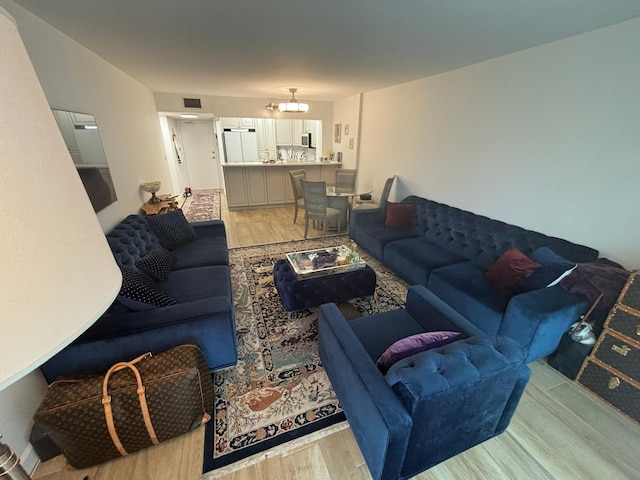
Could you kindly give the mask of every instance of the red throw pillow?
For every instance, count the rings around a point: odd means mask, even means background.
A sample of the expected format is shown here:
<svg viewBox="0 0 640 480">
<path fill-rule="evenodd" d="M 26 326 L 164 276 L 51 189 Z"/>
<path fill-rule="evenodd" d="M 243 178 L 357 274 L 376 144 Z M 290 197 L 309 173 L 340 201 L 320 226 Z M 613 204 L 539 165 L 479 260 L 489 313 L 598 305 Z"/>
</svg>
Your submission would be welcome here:
<svg viewBox="0 0 640 480">
<path fill-rule="evenodd" d="M 385 226 L 393 228 L 411 228 L 413 225 L 413 219 L 416 208 L 416 204 L 408 204 L 388 202 L 387 201 Z"/>
<path fill-rule="evenodd" d="M 487 280 L 493 288 L 503 295 L 509 295 L 514 291 L 520 282 L 531 275 L 541 265 L 531 260 L 519 250 L 513 247 L 503 253 L 501 257 L 493 264 L 485 274 Z"/>
</svg>

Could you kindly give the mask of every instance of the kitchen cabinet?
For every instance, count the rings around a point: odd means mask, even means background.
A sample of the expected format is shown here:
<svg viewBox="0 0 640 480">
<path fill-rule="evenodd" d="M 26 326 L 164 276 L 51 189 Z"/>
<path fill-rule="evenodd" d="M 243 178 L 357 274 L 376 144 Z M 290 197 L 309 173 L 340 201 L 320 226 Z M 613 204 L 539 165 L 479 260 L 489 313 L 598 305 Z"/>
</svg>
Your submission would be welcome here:
<svg viewBox="0 0 640 480">
<path fill-rule="evenodd" d="M 289 175 L 290 170 L 304 169 L 309 180 L 323 180 L 330 184 L 335 184 L 335 170 L 339 166 L 335 163 L 277 163 L 264 165 L 257 162 L 253 164 L 223 164 L 227 201 L 230 209 L 235 210 L 246 208 L 258 208 L 269 205 L 280 205 L 294 202 L 294 198 Z"/>
<path fill-rule="evenodd" d="M 276 121 L 273 119 L 267 119 L 257 118 L 256 123 L 258 157 L 260 161 L 277 160 L 276 133 L 275 129 Z"/>
<path fill-rule="evenodd" d="M 291 120 L 287 119 L 277 119 L 275 124 L 276 134 L 276 141 L 278 146 L 292 146 L 292 139 Z"/>
<path fill-rule="evenodd" d="M 285 169 L 281 168 L 265 168 L 267 185 L 267 195 L 269 204 L 282 204 L 286 203 L 286 198 Z"/>
<path fill-rule="evenodd" d="M 248 203 L 250 206 L 263 205 L 268 205 L 267 187 L 264 167 L 259 167 L 257 168 L 249 168 L 245 169 L 246 179 L 246 184 L 248 191 Z"/>
<path fill-rule="evenodd" d="M 249 203 L 247 188 L 245 182 L 245 173 L 243 168 L 230 169 L 224 168 L 225 190 L 228 206 L 230 208 L 245 206 Z"/>
<path fill-rule="evenodd" d="M 256 128 L 256 118 L 240 117 L 222 117 L 221 121 L 223 128 Z"/>
<path fill-rule="evenodd" d="M 303 120 L 291 120 L 291 124 L 292 146 L 302 146 Z"/>
</svg>

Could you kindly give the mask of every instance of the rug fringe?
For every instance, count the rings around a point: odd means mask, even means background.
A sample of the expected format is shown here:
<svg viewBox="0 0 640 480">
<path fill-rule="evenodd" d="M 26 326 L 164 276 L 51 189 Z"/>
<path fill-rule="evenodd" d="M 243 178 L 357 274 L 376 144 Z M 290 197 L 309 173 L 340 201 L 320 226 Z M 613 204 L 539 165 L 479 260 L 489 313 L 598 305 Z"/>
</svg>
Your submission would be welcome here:
<svg viewBox="0 0 640 480">
<path fill-rule="evenodd" d="M 296 439 L 290 441 L 248 457 L 226 466 L 203 474 L 200 480 L 212 480 L 235 472 L 241 469 L 260 463 L 261 461 L 281 455 L 286 455 L 297 449 L 340 431 L 350 427 L 346 420 L 341 422 Z"/>
</svg>

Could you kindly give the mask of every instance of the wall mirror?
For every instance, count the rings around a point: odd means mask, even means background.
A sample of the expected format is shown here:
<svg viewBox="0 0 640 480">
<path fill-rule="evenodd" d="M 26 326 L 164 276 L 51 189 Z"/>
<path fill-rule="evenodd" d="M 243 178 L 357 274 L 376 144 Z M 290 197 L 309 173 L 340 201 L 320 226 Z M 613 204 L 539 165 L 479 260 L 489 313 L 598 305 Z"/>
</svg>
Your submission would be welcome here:
<svg viewBox="0 0 640 480">
<path fill-rule="evenodd" d="M 117 200 L 117 198 L 109 168 L 100 137 L 97 124 L 94 115 L 53 109 L 53 113 L 64 140 L 96 213 L 100 211 Z"/>
</svg>

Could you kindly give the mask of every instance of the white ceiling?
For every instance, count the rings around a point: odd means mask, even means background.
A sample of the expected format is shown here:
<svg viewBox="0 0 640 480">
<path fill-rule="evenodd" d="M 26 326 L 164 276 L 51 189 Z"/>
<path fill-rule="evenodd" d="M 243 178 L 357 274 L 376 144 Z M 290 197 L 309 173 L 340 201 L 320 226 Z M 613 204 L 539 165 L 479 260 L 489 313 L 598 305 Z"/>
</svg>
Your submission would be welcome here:
<svg viewBox="0 0 640 480">
<path fill-rule="evenodd" d="M 640 0 L 13 0 L 157 92 L 276 99 L 288 98 L 288 87 L 298 87 L 298 99 L 328 101 L 432 75 L 640 16 Z"/>
</svg>

